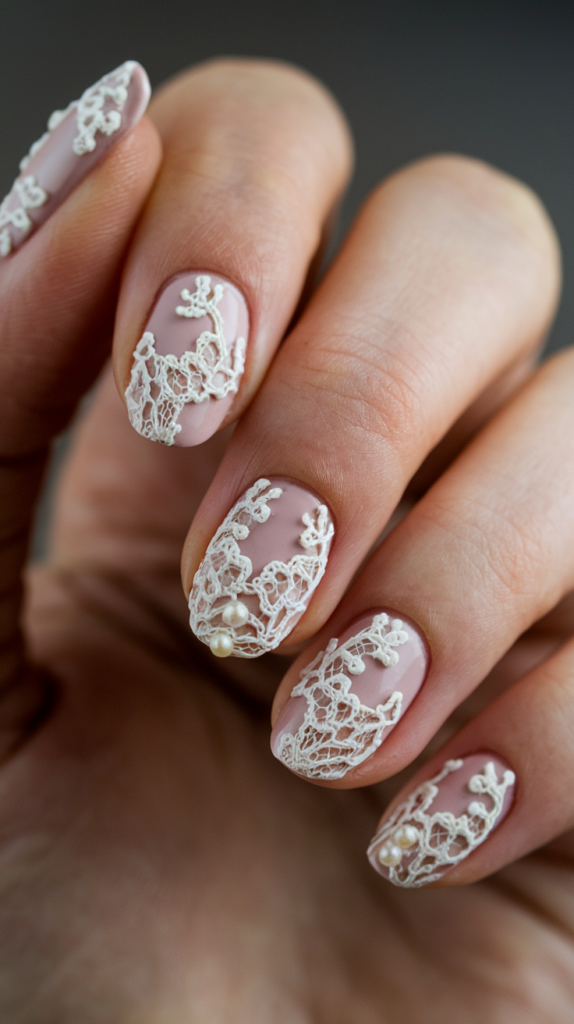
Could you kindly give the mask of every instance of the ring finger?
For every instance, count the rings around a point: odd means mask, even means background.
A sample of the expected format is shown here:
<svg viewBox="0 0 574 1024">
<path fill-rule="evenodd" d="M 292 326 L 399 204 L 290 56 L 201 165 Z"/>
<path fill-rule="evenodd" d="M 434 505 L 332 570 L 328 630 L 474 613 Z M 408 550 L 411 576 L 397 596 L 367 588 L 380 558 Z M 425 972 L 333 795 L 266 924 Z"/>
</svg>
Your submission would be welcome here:
<svg viewBox="0 0 574 1024">
<path fill-rule="evenodd" d="M 400 771 L 420 753 L 453 709 L 485 678 L 523 632 L 555 606 L 574 585 L 574 472 L 574 416 L 571 396 L 574 377 L 574 352 L 569 352 L 542 366 L 527 387 L 490 423 L 374 554 L 326 629 L 288 674 L 278 693 L 273 744 L 275 752 L 288 767 L 312 779 L 343 785 L 367 785 Z M 515 699 L 511 731 L 520 730 L 520 701 Z M 313 655 L 333 637 L 339 638 L 313 661 Z M 499 749 L 504 724 L 497 731 L 495 746 Z M 489 749 L 492 742 L 482 732 L 480 741 Z"/>
<path fill-rule="evenodd" d="M 367 203 L 339 257 L 274 362 L 259 395 L 239 425 L 218 474 L 195 520 L 184 551 L 183 579 L 190 596 L 191 624 L 197 636 L 217 653 L 253 657 L 279 646 L 286 638 L 295 643 L 312 635 L 333 611 L 355 571 L 391 515 L 412 476 L 433 447 L 483 391 L 529 356 L 546 330 L 557 294 L 558 264 L 554 238 L 540 205 L 524 187 L 478 163 L 458 158 L 434 158 L 404 170 L 379 188 Z"/>
</svg>

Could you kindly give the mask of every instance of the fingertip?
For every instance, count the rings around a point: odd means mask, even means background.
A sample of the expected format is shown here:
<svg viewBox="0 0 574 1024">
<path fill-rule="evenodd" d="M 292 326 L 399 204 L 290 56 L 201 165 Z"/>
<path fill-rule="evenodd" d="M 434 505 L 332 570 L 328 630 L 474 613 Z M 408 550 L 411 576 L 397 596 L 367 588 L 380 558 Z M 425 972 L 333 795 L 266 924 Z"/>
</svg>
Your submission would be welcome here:
<svg viewBox="0 0 574 1024">
<path fill-rule="evenodd" d="M 165 138 L 170 139 L 179 129 L 178 102 L 190 92 L 204 94 L 208 101 L 207 113 L 213 109 L 214 99 L 218 106 L 222 99 L 232 105 L 238 104 L 242 95 L 247 98 L 264 90 L 267 98 L 281 100 L 278 117 L 285 120 L 286 129 L 290 124 L 299 131 L 301 117 L 306 121 L 327 122 L 323 137 L 317 140 L 327 144 L 330 171 L 339 175 L 341 190 L 352 172 L 354 161 L 354 140 L 348 120 L 336 97 L 327 86 L 307 70 L 285 61 L 261 58 L 235 57 L 216 57 L 200 63 L 170 79 L 155 91 L 149 112 Z"/>
<path fill-rule="evenodd" d="M 519 257 L 517 267 L 523 272 L 531 263 L 531 276 L 536 286 L 527 285 L 528 294 L 533 297 L 540 297 L 547 308 L 546 317 L 550 318 L 557 302 L 561 281 L 561 248 L 557 233 L 548 211 L 541 199 L 531 187 L 516 177 L 477 158 L 455 153 L 440 153 L 422 158 L 401 169 L 379 186 L 374 193 L 418 179 L 422 188 L 442 192 L 448 202 L 452 215 L 471 216 L 474 221 L 482 220 L 487 244 L 489 234 L 496 238 L 502 251 L 510 245 Z"/>
</svg>

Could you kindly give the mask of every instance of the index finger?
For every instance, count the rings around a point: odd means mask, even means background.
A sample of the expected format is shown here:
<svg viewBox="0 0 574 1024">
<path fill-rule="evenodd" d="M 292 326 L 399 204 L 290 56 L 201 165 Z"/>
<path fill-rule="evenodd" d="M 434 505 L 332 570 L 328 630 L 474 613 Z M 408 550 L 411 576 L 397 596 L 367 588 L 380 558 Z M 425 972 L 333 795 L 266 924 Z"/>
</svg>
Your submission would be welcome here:
<svg viewBox="0 0 574 1024">
<path fill-rule="evenodd" d="M 241 413 L 254 394 L 295 311 L 331 213 L 346 182 L 351 164 L 351 144 L 344 117 L 326 90 L 307 75 L 288 66 L 262 61 L 226 60 L 206 64 L 175 80 L 162 91 L 149 110 L 164 143 L 164 164 L 134 242 L 124 278 L 119 304 L 114 351 L 116 382 L 126 400 L 132 425 L 147 438 L 181 446 L 198 444 Z"/>
</svg>

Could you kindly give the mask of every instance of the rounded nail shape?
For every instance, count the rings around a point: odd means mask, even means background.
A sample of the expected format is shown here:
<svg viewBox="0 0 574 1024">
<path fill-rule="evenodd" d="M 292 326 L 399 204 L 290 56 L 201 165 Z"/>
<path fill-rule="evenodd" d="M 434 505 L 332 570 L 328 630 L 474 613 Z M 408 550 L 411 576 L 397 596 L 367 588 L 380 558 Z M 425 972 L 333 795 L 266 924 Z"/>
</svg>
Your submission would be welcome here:
<svg viewBox="0 0 574 1024">
<path fill-rule="evenodd" d="M 289 769 L 308 778 L 327 780 L 340 779 L 375 752 L 410 705 L 422 685 L 427 672 L 428 656 L 424 641 L 413 625 L 384 610 L 363 616 L 342 632 L 340 639 L 334 638 L 301 673 L 300 678 L 278 718 L 271 736 L 272 751 Z"/>
<path fill-rule="evenodd" d="M 325 571 L 334 529 L 328 508 L 310 491 L 288 480 L 260 478 L 234 505 L 210 542 L 204 558 L 195 575 L 189 599 L 190 623 L 193 632 L 216 656 L 254 658 L 277 647 L 289 634 L 304 613 Z"/>
<path fill-rule="evenodd" d="M 450 869 L 471 854 L 475 848 L 482 844 L 507 814 L 512 804 L 515 779 L 514 772 L 500 758 L 487 753 L 478 753 L 459 759 L 448 760 L 437 775 L 418 786 L 382 823 L 367 851 L 370 862 L 377 871 L 395 885 L 409 888 L 425 886 L 439 879 Z"/>
<path fill-rule="evenodd" d="M 247 305 L 238 289 L 219 275 L 205 272 L 192 271 L 175 276 L 162 289 L 134 353 L 130 382 L 125 392 L 128 414 L 133 427 L 144 437 L 166 444 L 184 447 L 198 445 L 213 435 L 222 422 L 237 392 L 244 367 L 249 324 Z"/>
<path fill-rule="evenodd" d="M 47 132 L 32 146 L 28 155 L 20 163 L 20 174 L 0 206 L 0 257 L 5 257 L 20 248 L 33 232 L 45 222 L 74 188 L 101 160 L 109 148 L 126 135 L 140 120 L 148 104 L 151 91 L 147 74 L 136 61 L 127 61 L 86 90 L 80 99 L 73 102 L 63 111 L 55 111 L 49 119 Z"/>
</svg>

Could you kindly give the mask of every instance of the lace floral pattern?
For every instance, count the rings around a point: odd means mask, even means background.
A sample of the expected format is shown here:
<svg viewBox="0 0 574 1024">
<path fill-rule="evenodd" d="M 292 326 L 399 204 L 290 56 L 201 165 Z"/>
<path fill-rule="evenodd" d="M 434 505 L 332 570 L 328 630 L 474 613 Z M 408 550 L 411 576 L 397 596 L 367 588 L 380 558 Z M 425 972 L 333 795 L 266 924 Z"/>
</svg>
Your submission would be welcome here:
<svg viewBox="0 0 574 1024">
<path fill-rule="evenodd" d="M 5 257 L 12 251 L 13 243 L 11 228 L 26 234 L 32 229 L 33 223 L 27 211 L 41 206 L 47 201 L 48 195 L 38 184 L 33 175 L 27 175 L 16 179 L 10 192 L 0 205 L 0 257 Z"/>
<path fill-rule="evenodd" d="M 128 97 L 128 89 L 136 62 L 128 61 L 84 92 L 80 99 L 71 103 L 65 110 L 54 111 L 48 122 L 48 130 L 32 146 L 20 163 L 20 171 L 24 172 L 32 159 L 43 147 L 53 131 L 72 111 L 76 111 L 77 134 L 72 145 L 73 152 L 79 156 L 93 151 L 96 146 L 96 135 L 98 131 L 108 136 L 117 131 L 122 124 L 122 112 Z M 40 186 L 33 175 L 20 175 L 15 181 L 10 191 L 0 206 L 0 258 L 9 255 L 15 245 L 11 228 L 25 235 L 29 234 L 34 225 L 27 211 L 42 206 L 50 196 Z"/>
<path fill-rule="evenodd" d="M 196 636 L 216 652 L 216 645 L 222 637 L 228 645 L 228 653 L 245 658 L 253 658 L 273 649 L 286 637 L 305 609 L 313 592 L 324 574 L 334 529 L 326 506 L 320 504 L 313 513 L 305 513 L 299 542 L 303 550 L 287 562 L 271 561 L 252 579 L 252 561 L 241 553 L 240 542 L 248 537 L 253 523 L 265 523 L 270 515 L 269 502 L 280 500 L 283 491 L 281 487 L 273 487 L 267 479 L 259 479 L 231 510 L 215 534 L 194 579 L 189 601 L 191 627 Z"/>
<path fill-rule="evenodd" d="M 246 342 L 244 338 L 237 338 L 232 348 L 228 348 L 224 333 L 224 320 L 218 307 L 225 287 L 219 283 L 211 288 L 211 278 L 205 274 L 196 277 L 196 290 L 193 294 L 186 288 L 180 294 L 186 305 L 178 305 L 175 311 L 178 316 L 189 318 L 210 317 L 214 329 L 203 331 L 195 343 L 194 351 L 187 351 L 179 358 L 173 355 L 161 355 L 156 352 L 154 335 L 146 330 L 136 347 L 130 382 L 125 393 L 129 418 L 132 425 L 143 437 L 172 446 L 181 428 L 178 419 L 184 405 L 191 402 L 200 403 L 211 398 L 220 399 L 237 392 L 239 381 L 244 369 Z"/>
<path fill-rule="evenodd" d="M 500 817 L 506 791 L 516 782 L 513 771 L 505 770 L 499 782 L 493 761 L 486 762 L 482 771 L 472 776 L 467 785 L 470 794 L 477 794 L 486 799 L 470 801 L 466 812 L 458 817 L 448 811 L 428 812 L 439 791 L 439 785 L 448 775 L 461 769 L 464 760 L 448 760 L 438 775 L 420 785 L 404 803 L 400 805 L 383 825 L 370 844 L 368 852 L 387 868 L 390 882 L 403 887 L 421 887 L 439 879 L 444 871 L 463 860 L 487 838 Z"/>
<path fill-rule="evenodd" d="M 396 723 L 400 717 L 403 698 L 401 691 L 394 691 L 385 702 L 373 708 L 363 705 L 356 694 L 351 691 L 354 679 L 365 671 L 365 657 L 369 656 L 387 667 L 397 664 L 400 656 L 396 648 L 409 640 L 402 621 L 397 619 L 391 621 L 385 612 L 374 616 L 372 624 L 340 645 L 335 637 L 302 672 L 299 683 L 293 689 L 290 697 L 304 696 L 308 704 L 304 720 L 294 736 L 287 732 L 280 737 L 277 754 L 281 761 L 293 771 L 311 778 L 336 779 L 343 777 L 350 769 L 361 763 L 380 746 L 385 730 Z"/>
<path fill-rule="evenodd" d="M 79 100 L 68 109 L 76 108 L 77 134 L 73 142 L 73 151 L 78 157 L 95 149 L 97 131 L 109 137 L 121 127 L 123 110 L 128 97 L 128 91 L 134 69 L 138 65 L 133 60 L 122 64 L 117 70 L 106 76 L 85 92 Z M 56 112 L 57 124 L 69 112 Z M 53 114 L 49 128 L 56 127 Z"/>
</svg>

